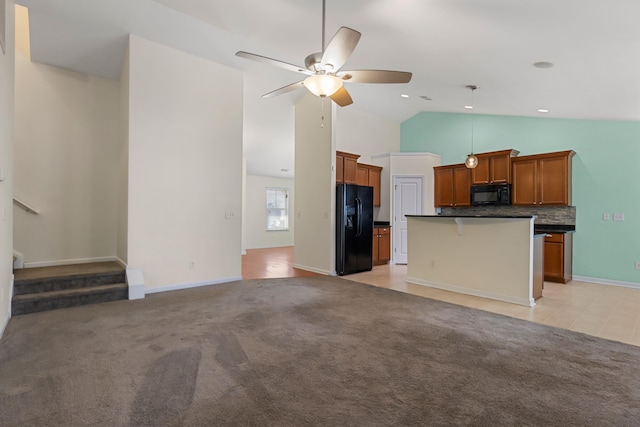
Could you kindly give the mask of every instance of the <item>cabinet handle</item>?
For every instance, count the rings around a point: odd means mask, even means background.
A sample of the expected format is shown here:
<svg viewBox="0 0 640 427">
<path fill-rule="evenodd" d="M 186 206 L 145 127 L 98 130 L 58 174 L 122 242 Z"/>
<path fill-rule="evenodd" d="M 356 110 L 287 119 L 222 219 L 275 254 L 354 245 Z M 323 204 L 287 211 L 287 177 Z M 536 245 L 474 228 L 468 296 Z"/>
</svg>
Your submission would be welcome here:
<svg viewBox="0 0 640 427">
<path fill-rule="evenodd" d="M 551 234 L 546 234 L 545 237 L 553 237 L 553 235 Z"/>
</svg>

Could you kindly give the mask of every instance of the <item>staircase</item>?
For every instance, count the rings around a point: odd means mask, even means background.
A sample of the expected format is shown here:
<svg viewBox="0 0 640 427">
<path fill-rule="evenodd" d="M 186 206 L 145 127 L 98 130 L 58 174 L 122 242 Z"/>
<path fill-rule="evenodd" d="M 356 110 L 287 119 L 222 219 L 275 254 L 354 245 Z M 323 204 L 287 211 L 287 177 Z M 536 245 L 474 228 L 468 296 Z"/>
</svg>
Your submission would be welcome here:
<svg viewBox="0 0 640 427">
<path fill-rule="evenodd" d="M 95 263 L 23 269 L 14 270 L 14 295 L 12 301 L 12 315 L 24 314 L 89 304 L 128 299 L 128 288 L 125 282 L 125 269 L 116 262 L 99 262 Z"/>
</svg>

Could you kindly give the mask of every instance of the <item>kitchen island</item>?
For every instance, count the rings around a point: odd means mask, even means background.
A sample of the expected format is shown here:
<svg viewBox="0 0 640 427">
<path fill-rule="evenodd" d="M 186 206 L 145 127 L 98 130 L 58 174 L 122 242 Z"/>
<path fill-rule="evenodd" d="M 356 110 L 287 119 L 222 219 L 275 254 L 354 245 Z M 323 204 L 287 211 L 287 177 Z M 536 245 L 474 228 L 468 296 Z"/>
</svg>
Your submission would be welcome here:
<svg viewBox="0 0 640 427">
<path fill-rule="evenodd" d="M 441 289 L 529 306 L 535 306 L 535 299 L 542 295 L 543 275 L 543 233 L 534 233 L 534 216 L 485 217 L 481 216 L 432 216 L 408 215 L 408 243 L 407 282 Z"/>
</svg>

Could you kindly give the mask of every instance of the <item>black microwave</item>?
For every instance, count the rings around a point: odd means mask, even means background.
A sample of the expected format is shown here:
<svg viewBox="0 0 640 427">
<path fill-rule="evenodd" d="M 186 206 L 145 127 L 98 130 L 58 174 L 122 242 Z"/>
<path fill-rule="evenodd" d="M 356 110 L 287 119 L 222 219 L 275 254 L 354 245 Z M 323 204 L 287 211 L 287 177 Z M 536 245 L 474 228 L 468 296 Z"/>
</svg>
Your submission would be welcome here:
<svg viewBox="0 0 640 427">
<path fill-rule="evenodd" d="M 507 205 L 511 205 L 511 184 L 505 184 L 480 184 L 471 186 L 471 206 L 484 206 Z"/>
</svg>

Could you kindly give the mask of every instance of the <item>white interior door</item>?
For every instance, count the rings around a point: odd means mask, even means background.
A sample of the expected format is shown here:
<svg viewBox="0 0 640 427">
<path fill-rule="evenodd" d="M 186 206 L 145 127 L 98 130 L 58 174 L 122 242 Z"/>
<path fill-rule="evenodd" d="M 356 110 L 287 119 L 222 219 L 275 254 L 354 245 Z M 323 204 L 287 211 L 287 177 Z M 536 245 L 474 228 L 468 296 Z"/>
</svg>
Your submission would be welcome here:
<svg viewBox="0 0 640 427">
<path fill-rule="evenodd" d="M 422 212 L 422 186 L 423 182 L 422 177 L 410 177 L 394 176 L 393 207 L 394 205 L 393 219 L 393 262 L 396 264 L 407 264 L 407 220 L 405 215 L 420 215 Z"/>
</svg>

